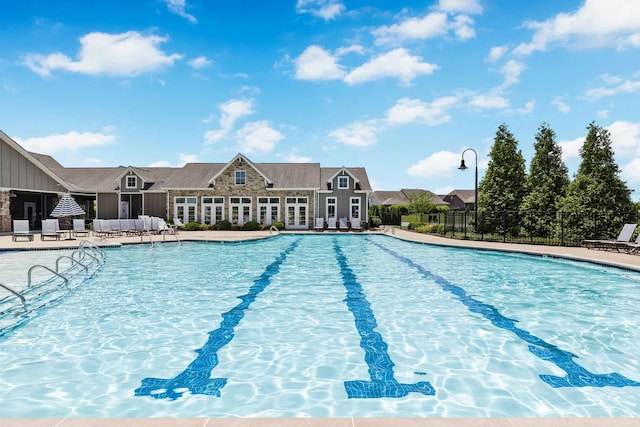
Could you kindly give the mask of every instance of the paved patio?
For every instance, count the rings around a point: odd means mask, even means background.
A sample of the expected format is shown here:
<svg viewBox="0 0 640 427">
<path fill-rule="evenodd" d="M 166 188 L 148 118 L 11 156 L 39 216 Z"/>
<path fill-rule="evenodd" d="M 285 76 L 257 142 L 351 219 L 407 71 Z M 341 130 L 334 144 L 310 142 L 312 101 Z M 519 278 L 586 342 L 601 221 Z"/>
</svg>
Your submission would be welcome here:
<svg viewBox="0 0 640 427">
<path fill-rule="evenodd" d="M 384 426 L 403 427 L 451 427 L 455 426 L 470 427 L 494 426 L 499 427 L 540 427 L 544 426 L 573 427 L 607 426 L 618 427 L 640 426 L 640 418 L 443 418 L 273 418 L 269 419 L 251 418 L 190 418 L 168 419 L 164 418 L 138 419 L 109 418 L 105 419 L 86 419 L 74 418 L 64 419 L 49 418 L 45 419 L 0 419 L 0 427 L 90 427 L 99 426 L 114 427 L 118 426 L 135 427 L 251 427 L 255 426 L 276 427 L 295 427 L 299 426 L 318 427 L 380 427 Z M 457 240 L 396 229 L 383 229 L 374 233 L 383 233 L 396 238 L 430 244 L 524 253 L 551 256 L 615 266 L 640 272 L 640 256 L 621 253 L 574 248 L 517 244 L 494 243 Z M 40 236 L 36 234 L 33 241 L 13 242 L 10 235 L 0 236 L 0 251 L 11 250 L 40 250 L 70 248 L 77 248 L 81 240 L 86 240 L 96 245 L 114 247 L 130 244 L 150 244 L 150 242 L 205 241 L 231 242 L 272 237 L 276 234 L 269 231 L 243 232 L 221 231 L 182 231 L 176 236 L 127 236 L 106 238 L 97 236 L 81 237 L 76 240 L 40 240 Z"/>
</svg>

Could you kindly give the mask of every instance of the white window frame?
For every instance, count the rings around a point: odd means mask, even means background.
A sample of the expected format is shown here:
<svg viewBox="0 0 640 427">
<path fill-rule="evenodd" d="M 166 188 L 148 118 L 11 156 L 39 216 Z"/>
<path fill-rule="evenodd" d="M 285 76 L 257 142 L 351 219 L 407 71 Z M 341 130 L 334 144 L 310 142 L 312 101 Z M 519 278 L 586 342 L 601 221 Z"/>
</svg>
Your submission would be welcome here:
<svg viewBox="0 0 640 427">
<path fill-rule="evenodd" d="M 264 225 L 270 225 L 276 221 L 280 221 L 280 197 L 258 197 L 258 222 Z M 265 215 L 263 216 L 262 210 L 265 209 Z"/>
<path fill-rule="evenodd" d="M 244 170 L 236 170 L 235 173 L 235 185 L 246 185 L 246 171 Z M 238 182 L 241 181 L 243 182 Z"/>
<path fill-rule="evenodd" d="M 209 224 L 215 224 L 219 221 L 224 220 L 224 197 L 203 196 L 201 200 L 202 201 L 201 216 L 203 223 L 207 223 L 207 216 L 209 216 Z M 209 212 L 206 210 L 209 209 Z"/>
<path fill-rule="evenodd" d="M 309 198 L 304 196 L 294 196 L 290 197 L 286 197 L 285 216 L 286 226 L 287 228 L 302 229 L 308 228 L 309 218 Z"/>
<path fill-rule="evenodd" d="M 361 201 L 362 203 L 362 201 L 360 197 L 351 197 L 350 200 L 350 218 L 355 219 L 361 219 L 362 207 Z M 354 208 L 357 208 L 357 215 L 354 215 Z"/>
<path fill-rule="evenodd" d="M 139 178 L 135 175 L 127 175 L 125 178 L 125 188 L 128 189 L 137 189 L 138 185 L 137 182 L 137 178 Z M 130 179 L 132 179 L 133 185 L 130 185 Z"/>
<path fill-rule="evenodd" d="M 327 197 L 326 200 L 326 217 L 327 219 L 332 218 L 337 218 L 337 198 L 335 197 Z M 330 207 L 333 207 L 333 216 L 330 211 Z"/>
<path fill-rule="evenodd" d="M 252 198 L 248 197 L 242 197 L 234 196 L 229 198 L 229 221 L 238 225 L 242 225 L 249 221 L 252 221 Z M 234 215 L 234 209 L 237 209 L 237 213 L 238 214 Z"/>
<path fill-rule="evenodd" d="M 349 177 L 347 176 L 339 176 L 337 177 L 338 181 L 338 189 L 349 189 Z"/>
<path fill-rule="evenodd" d="M 198 196 L 175 196 L 174 199 L 174 217 L 178 218 L 186 224 L 191 221 L 198 222 Z"/>
</svg>

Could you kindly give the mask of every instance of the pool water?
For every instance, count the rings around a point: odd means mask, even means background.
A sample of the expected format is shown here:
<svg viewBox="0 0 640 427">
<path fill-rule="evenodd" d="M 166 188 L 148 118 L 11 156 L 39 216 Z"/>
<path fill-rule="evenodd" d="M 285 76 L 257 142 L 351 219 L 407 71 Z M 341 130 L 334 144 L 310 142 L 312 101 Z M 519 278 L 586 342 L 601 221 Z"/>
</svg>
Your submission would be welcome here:
<svg viewBox="0 0 640 427">
<path fill-rule="evenodd" d="M 314 235 L 284 235 L 261 241 L 235 244 L 193 243 L 133 246 L 107 250 L 107 262 L 97 274 L 25 324 L 0 337 L 0 358 L 4 362 L 0 380 L 0 417 L 594 417 L 640 416 L 640 273 L 558 259 L 415 244 L 384 236 L 341 234 Z"/>
</svg>

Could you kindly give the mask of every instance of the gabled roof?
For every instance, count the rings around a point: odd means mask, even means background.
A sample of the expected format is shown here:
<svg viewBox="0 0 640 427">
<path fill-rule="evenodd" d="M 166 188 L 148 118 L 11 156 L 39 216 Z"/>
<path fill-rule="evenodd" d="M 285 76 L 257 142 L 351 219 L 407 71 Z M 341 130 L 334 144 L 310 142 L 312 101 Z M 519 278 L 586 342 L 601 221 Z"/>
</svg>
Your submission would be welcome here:
<svg viewBox="0 0 640 427">
<path fill-rule="evenodd" d="M 64 180 L 42 162 L 32 153 L 26 150 L 20 145 L 2 131 L 0 131 L 0 139 L 10 147 L 18 152 L 22 156 L 43 172 L 58 184 L 63 187 L 68 191 L 72 190 L 72 185 Z"/>
<path fill-rule="evenodd" d="M 246 163 L 262 176 L 264 179 L 266 184 L 272 183 L 272 181 L 256 166 L 247 158 L 243 154 L 239 153 L 229 162 L 209 180 L 209 183 L 215 185 L 215 181 L 218 176 L 226 170 L 226 169 L 234 164 L 239 164 Z"/>
<path fill-rule="evenodd" d="M 475 190 L 465 190 L 457 189 L 448 193 L 447 195 L 454 195 L 459 197 L 463 202 L 467 204 L 471 204 L 475 203 Z"/>
<path fill-rule="evenodd" d="M 449 203 L 443 200 L 442 197 L 437 195 L 430 191 L 421 189 L 403 189 L 396 191 L 376 191 L 372 193 L 371 202 L 372 205 L 382 205 L 389 206 L 399 204 L 406 204 L 410 203 L 410 197 L 424 193 L 430 194 L 432 203 L 438 206 L 443 205 L 448 205 Z"/>
<path fill-rule="evenodd" d="M 156 178 L 150 170 L 132 166 L 128 166 L 123 172 L 116 177 L 116 180 L 119 181 L 126 175 L 132 172 L 139 177 L 140 177 L 143 183 L 147 184 L 154 183 Z"/>
<path fill-rule="evenodd" d="M 352 177 L 355 183 L 359 184 L 360 190 L 371 192 L 372 190 L 365 167 L 343 167 L 338 168 L 328 167 L 321 167 L 321 189 L 326 190 L 328 189 L 328 183 L 330 182 L 343 172 Z"/>
</svg>

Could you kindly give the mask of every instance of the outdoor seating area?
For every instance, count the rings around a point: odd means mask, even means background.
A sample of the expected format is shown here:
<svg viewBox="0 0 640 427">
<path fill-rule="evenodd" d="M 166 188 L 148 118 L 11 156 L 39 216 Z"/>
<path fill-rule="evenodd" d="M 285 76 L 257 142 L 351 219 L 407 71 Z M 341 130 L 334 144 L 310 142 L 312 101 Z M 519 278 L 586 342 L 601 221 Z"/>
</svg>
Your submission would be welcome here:
<svg viewBox="0 0 640 427">
<path fill-rule="evenodd" d="M 25 238 L 29 241 L 33 241 L 33 235 L 29 228 L 29 220 L 13 220 L 13 226 L 12 241 L 16 242 L 21 238 Z"/>
<path fill-rule="evenodd" d="M 346 217 L 343 217 L 338 220 L 335 218 L 328 218 L 325 225 L 325 219 L 321 217 L 315 219 L 314 227 L 314 231 L 322 231 L 326 230 L 331 231 L 363 231 L 362 223 L 361 223 L 360 219 L 352 218 L 349 222 Z"/>
<path fill-rule="evenodd" d="M 625 224 L 616 239 L 617 240 L 584 240 L 581 246 L 591 249 L 622 252 L 630 254 L 636 254 L 640 253 L 640 234 L 639 232 L 634 242 L 632 240 L 633 236 L 639 224 Z"/>
<path fill-rule="evenodd" d="M 174 234 L 175 230 L 167 224 L 165 220 L 159 217 L 141 216 L 136 219 L 95 219 L 93 222 L 93 232 L 94 236 L 107 237 L 132 236 L 147 234 L 161 234 L 165 233 Z"/>
</svg>

